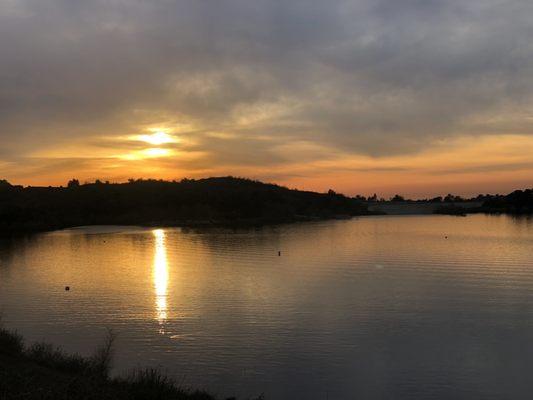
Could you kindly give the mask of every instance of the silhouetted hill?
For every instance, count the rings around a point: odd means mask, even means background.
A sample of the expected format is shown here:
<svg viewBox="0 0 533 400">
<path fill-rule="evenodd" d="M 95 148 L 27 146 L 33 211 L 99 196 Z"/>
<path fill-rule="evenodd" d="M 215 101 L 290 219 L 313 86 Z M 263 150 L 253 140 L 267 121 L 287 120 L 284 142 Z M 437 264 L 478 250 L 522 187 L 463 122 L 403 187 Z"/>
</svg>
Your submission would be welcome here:
<svg viewBox="0 0 533 400">
<path fill-rule="evenodd" d="M 109 224 L 149 225 L 226 224 L 250 223 L 254 224 L 284 222 L 300 220 L 360 215 L 368 214 L 368 208 L 359 201 L 331 191 L 326 194 L 295 190 L 251 180 L 229 177 L 194 180 L 185 179 L 179 182 L 152 180 L 131 180 L 127 183 L 113 184 L 99 182 L 80 185 L 77 180 L 70 181 L 68 187 L 29 187 L 13 186 L 5 181 L 0 181 L 0 232 L 6 234 L 57 229 L 83 225 Z"/>
</svg>

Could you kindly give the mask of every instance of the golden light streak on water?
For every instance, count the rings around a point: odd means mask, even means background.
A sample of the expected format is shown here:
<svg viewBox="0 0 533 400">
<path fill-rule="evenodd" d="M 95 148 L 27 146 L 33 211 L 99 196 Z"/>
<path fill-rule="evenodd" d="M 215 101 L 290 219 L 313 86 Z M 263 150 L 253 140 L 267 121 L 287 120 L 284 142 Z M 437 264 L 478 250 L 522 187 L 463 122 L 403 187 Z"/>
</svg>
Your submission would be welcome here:
<svg viewBox="0 0 533 400">
<path fill-rule="evenodd" d="M 166 235 L 165 231 L 161 229 L 153 230 L 153 234 L 155 238 L 155 253 L 153 267 L 153 280 L 156 300 L 155 304 L 156 314 L 156 318 L 159 322 L 161 334 L 165 333 L 164 326 L 168 318 L 168 307 L 167 302 L 168 290 L 169 276 L 167 255 L 166 242 Z"/>
</svg>

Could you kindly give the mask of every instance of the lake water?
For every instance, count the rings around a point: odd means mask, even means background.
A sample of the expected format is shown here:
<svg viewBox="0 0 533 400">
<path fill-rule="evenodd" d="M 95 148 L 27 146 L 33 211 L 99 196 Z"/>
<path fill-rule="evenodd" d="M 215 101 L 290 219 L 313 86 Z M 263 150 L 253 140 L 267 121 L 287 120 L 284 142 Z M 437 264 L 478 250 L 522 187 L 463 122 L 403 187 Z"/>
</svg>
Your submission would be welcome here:
<svg viewBox="0 0 533 400">
<path fill-rule="evenodd" d="M 137 366 L 157 366 L 184 385 L 204 388 L 222 396 L 234 395 L 244 398 L 264 393 L 267 399 L 531 399 L 533 388 L 533 220 L 501 216 L 474 215 L 466 217 L 430 216 L 382 216 L 241 230 L 203 230 L 94 227 L 42 234 L 29 238 L 0 242 L 0 307 L 6 327 L 18 329 L 28 341 L 45 340 L 85 355 L 100 343 L 108 326 L 118 333 L 114 373 L 123 374 Z"/>
</svg>

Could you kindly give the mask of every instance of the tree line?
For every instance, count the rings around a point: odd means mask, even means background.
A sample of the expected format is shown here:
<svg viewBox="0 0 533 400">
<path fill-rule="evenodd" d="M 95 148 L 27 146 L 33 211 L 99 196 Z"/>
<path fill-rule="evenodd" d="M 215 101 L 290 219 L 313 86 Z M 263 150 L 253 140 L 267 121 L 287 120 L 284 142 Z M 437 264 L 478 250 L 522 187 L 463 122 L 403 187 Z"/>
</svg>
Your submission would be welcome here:
<svg viewBox="0 0 533 400">
<path fill-rule="evenodd" d="M 190 179 L 175 181 L 132 179 L 125 183 L 113 183 L 98 181 L 82 184 L 76 179 L 71 180 L 66 187 L 29 187 L 15 186 L 0 180 L 0 232 L 7 234 L 22 232 L 48 230 L 85 225 L 114 224 L 140 225 L 231 224 L 247 223 L 260 224 L 369 214 L 367 206 L 360 201 L 334 192 L 322 193 L 294 190 L 279 186 L 241 178 L 224 177 L 194 180 Z"/>
</svg>

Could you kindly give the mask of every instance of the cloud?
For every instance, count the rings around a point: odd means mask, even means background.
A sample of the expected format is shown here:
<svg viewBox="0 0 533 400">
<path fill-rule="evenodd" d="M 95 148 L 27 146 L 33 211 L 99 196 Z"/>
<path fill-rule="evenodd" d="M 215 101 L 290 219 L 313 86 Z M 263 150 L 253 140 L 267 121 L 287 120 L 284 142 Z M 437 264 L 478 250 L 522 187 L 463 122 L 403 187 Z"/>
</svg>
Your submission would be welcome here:
<svg viewBox="0 0 533 400">
<path fill-rule="evenodd" d="M 65 148 L 73 145 L 108 148 L 113 142 L 117 151 L 138 149 L 139 144 L 121 141 L 121 137 L 143 133 L 150 127 L 165 126 L 189 140 L 177 147 L 183 152 L 203 153 L 193 164 L 207 171 L 219 166 L 265 167 L 321 159 L 326 160 L 339 153 L 378 158 L 416 154 L 439 144 L 443 140 L 464 135 L 532 135 L 533 77 L 533 27 L 529 18 L 533 13 L 533 2 L 522 0 L 331 0 L 255 0 L 169 0 L 154 2 L 139 0 L 7 0 L 0 5 L 0 120 L 1 158 L 23 157 L 52 148 Z M 302 151 L 302 142 L 314 145 L 314 151 Z M 189 129 L 176 128 L 184 123 Z"/>
</svg>

